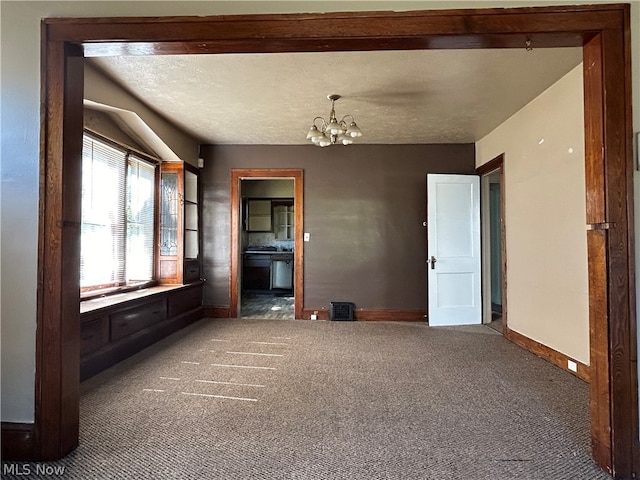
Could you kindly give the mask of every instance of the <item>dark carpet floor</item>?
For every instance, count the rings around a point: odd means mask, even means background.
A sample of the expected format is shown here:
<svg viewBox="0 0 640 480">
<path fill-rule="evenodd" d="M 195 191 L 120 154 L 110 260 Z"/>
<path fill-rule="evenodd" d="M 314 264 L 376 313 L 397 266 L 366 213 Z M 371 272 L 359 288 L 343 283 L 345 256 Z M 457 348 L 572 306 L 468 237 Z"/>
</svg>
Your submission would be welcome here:
<svg viewBox="0 0 640 480">
<path fill-rule="evenodd" d="M 77 479 L 451 479 L 572 479 L 609 479 L 589 457 L 588 384 L 515 346 L 486 326 L 435 329 L 422 324 L 379 322 L 349 322 L 205 319 L 149 348 L 82 384 L 80 448 L 61 461 L 48 465 L 65 467 L 64 478 Z"/>
</svg>

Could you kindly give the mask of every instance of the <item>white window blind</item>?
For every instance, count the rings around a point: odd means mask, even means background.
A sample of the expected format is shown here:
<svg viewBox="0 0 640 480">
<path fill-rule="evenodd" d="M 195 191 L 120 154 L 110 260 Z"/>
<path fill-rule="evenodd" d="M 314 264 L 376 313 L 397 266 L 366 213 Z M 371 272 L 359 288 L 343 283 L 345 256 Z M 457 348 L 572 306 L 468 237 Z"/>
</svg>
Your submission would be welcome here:
<svg viewBox="0 0 640 480">
<path fill-rule="evenodd" d="M 118 287 L 151 280 L 153 276 L 154 250 L 155 166 L 95 138 L 85 135 L 83 142 L 82 203 L 80 281 L 81 290 Z"/>
<path fill-rule="evenodd" d="M 127 282 L 137 282 L 151 280 L 153 276 L 154 230 L 155 188 L 155 167 L 141 159 L 130 155 L 128 159 L 127 204 L 127 251 L 126 274 Z"/>
</svg>

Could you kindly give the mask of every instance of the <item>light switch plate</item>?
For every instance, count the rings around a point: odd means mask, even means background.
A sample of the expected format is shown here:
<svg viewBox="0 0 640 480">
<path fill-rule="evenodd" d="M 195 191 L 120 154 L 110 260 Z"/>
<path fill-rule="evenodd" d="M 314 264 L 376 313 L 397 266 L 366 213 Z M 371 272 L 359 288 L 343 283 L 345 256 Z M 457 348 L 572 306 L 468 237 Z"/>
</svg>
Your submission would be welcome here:
<svg viewBox="0 0 640 480">
<path fill-rule="evenodd" d="M 306 232 L 304 234 L 304 241 L 306 242 L 310 241 L 310 233 Z"/>
</svg>

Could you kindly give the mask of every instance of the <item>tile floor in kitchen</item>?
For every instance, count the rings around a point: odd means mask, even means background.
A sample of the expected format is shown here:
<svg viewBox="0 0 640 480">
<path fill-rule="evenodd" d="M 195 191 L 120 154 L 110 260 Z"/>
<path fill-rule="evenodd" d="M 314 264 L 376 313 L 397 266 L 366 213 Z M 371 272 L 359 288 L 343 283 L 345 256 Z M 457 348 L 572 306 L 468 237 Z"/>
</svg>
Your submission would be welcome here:
<svg viewBox="0 0 640 480">
<path fill-rule="evenodd" d="M 241 318 L 285 319 L 294 319 L 294 296 L 290 293 L 276 294 L 242 293 L 241 304 Z"/>
</svg>

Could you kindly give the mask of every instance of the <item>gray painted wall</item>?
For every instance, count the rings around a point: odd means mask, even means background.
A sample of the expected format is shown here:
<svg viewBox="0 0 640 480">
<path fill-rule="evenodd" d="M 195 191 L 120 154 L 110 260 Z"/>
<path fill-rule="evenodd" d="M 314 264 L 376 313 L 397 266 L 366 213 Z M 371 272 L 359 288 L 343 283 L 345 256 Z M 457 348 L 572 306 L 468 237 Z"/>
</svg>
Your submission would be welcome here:
<svg viewBox="0 0 640 480">
<path fill-rule="evenodd" d="M 310 233 L 310 242 L 304 243 L 304 308 L 329 308 L 330 301 L 353 301 L 357 308 L 415 310 L 424 309 L 426 305 L 425 230 L 422 224 L 426 214 L 426 173 L 473 173 L 475 166 L 475 149 L 473 144 L 460 145 L 357 145 L 320 148 L 312 146 L 205 146 L 200 150 L 206 166 L 201 172 L 203 191 L 204 276 L 208 279 L 205 289 L 205 304 L 215 306 L 229 306 L 230 242 L 230 168 L 304 168 L 304 231 Z"/>
<path fill-rule="evenodd" d="M 241 190 L 240 192 L 242 197 L 267 198 L 293 198 L 295 194 L 294 191 L 294 180 L 290 179 L 264 180 L 258 179 L 241 180 Z"/>
</svg>

